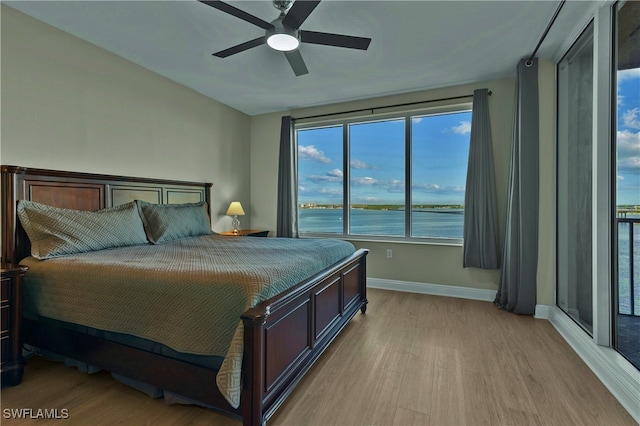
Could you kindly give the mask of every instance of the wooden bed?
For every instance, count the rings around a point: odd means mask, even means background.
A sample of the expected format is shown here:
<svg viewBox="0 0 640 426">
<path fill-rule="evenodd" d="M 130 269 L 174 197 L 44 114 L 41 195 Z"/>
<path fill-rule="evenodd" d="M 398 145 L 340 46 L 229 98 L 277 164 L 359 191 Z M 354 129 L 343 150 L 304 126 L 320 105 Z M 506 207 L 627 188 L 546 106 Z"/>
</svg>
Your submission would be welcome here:
<svg viewBox="0 0 640 426">
<path fill-rule="evenodd" d="M 216 370 L 200 366 L 29 319 L 24 318 L 21 332 L 23 342 L 175 393 L 242 418 L 243 425 L 263 425 L 283 402 L 312 365 L 359 310 L 364 314 L 367 305 L 366 290 L 366 250 L 361 249 L 330 267 L 298 284 L 289 290 L 259 304 L 242 315 L 244 330 L 244 347 L 242 367 L 242 386 L 240 408 L 234 408 L 226 401 L 216 386 Z M 18 200 L 29 200 L 58 207 L 92 211 L 125 203 L 137 199 L 160 204 L 190 203 L 204 201 L 210 206 L 210 183 L 200 183 L 46 170 L 2 165 L 2 262 L 16 264 L 30 253 L 29 241 L 17 218 L 16 209 Z"/>
</svg>

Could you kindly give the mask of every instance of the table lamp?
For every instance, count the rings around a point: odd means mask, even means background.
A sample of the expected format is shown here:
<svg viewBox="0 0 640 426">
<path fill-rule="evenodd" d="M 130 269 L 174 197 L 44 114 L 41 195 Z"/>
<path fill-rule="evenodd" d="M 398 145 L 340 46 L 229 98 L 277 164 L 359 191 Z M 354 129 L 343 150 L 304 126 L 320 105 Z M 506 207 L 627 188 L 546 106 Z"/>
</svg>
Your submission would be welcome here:
<svg viewBox="0 0 640 426">
<path fill-rule="evenodd" d="M 240 202 L 234 200 L 230 205 L 225 215 L 232 215 L 233 217 L 232 223 L 233 229 L 233 234 L 238 234 L 239 230 L 240 222 L 237 216 L 240 215 L 240 216 L 245 215 L 245 213 Z"/>
</svg>

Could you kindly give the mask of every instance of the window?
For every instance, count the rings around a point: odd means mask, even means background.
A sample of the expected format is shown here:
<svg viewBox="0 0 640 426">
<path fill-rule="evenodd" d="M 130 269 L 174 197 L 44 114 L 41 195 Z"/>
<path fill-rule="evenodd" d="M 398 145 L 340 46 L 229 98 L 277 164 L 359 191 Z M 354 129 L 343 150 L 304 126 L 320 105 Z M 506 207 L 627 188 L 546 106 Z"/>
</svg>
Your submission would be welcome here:
<svg viewBox="0 0 640 426">
<path fill-rule="evenodd" d="M 322 126 L 300 125 L 296 127 L 298 150 L 298 170 L 299 228 L 301 233 L 398 238 L 422 238 L 445 239 L 457 242 L 463 237 L 464 201 L 471 121 L 470 105 L 465 105 L 463 109 L 430 112 L 418 115 L 398 115 L 375 120 L 354 120 Z"/>
</svg>

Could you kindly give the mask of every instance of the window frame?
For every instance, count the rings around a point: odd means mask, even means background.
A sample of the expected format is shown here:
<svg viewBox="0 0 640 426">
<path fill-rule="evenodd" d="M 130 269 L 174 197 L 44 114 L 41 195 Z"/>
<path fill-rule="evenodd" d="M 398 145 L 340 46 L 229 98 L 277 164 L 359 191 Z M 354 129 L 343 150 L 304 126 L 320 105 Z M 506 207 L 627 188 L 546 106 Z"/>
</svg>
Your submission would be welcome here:
<svg viewBox="0 0 640 426">
<path fill-rule="evenodd" d="M 346 117 L 333 119 L 295 122 L 294 127 L 294 132 L 296 151 L 298 150 L 298 131 L 342 126 L 342 134 L 343 200 L 342 207 L 343 225 L 341 233 L 331 232 L 306 232 L 299 230 L 300 237 L 345 239 L 355 241 L 411 243 L 453 246 L 463 246 L 463 238 L 421 237 L 411 235 L 412 229 L 412 147 L 411 120 L 415 117 L 452 114 L 467 112 L 472 113 L 472 101 L 440 105 L 417 109 L 405 110 L 383 113 L 373 113 L 366 115 L 354 115 Z M 405 232 L 404 236 L 353 234 L 349 233 L 351 217 L 349 213 L 351 202 L 350 179 L 350 151 L 349 126 L 355 124 L 362 124 L 396 120 L 404 119 L 405 157 L 404 172 L 405 178 Z M 299 182 L 299 167 L 296 167 L 296 172 Z"/>
</svg>

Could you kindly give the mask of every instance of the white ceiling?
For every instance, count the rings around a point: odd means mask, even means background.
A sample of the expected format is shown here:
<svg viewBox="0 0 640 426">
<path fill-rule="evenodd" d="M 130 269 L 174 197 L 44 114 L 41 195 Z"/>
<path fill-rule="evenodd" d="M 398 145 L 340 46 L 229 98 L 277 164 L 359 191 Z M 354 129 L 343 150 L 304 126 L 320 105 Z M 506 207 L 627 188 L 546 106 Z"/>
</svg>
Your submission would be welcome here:
<svg viewBox="0 0 640 426">
<path fill-rule="evenodd" d="M 214 99 L 250 115 L 447 86 L 513 77 L 518 60 L 531 54 L 557 8 L 560 1 L 366 1 L 324 0 L 303 24 L 301 29 L 369 37 L 372 41 L 367 51 L 303 44 L 300 49 L 310 73 L 296 78 L 282 53 L 260 46 L 223 59 L 214 57 L 212 53 L 261 36 L 265 30 L 194 0 L 175 1 L 2 1 L 7 5 L 98 46 Z M 566 37 L 594 6 L 594 2 L 573 0 L 566 3 L 538 52 L 538 57 L 551 58 L 566 41 Z M 267 21 L 275 19 L 279 14 L 269 0 L 250 1 L 228 0 L 236 7 Z"/>
</svg>

